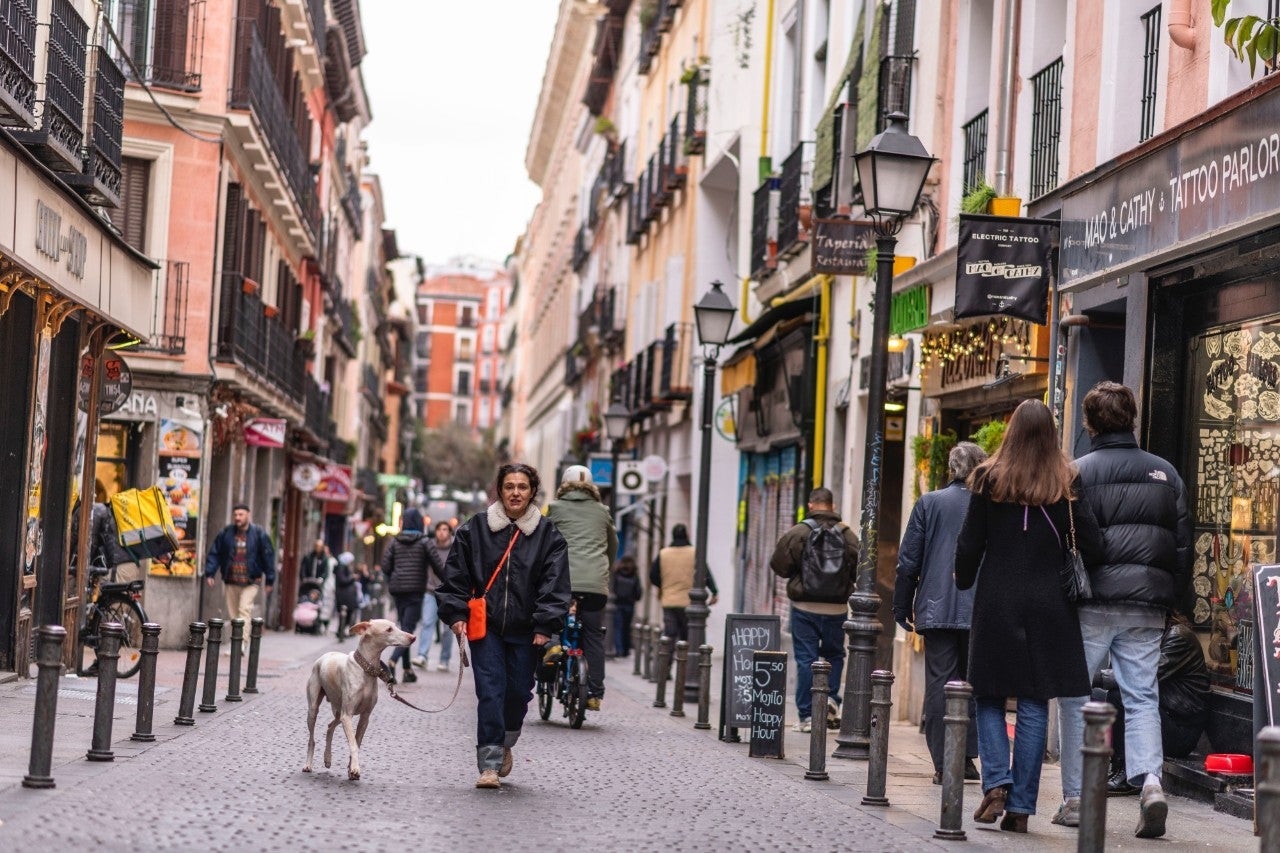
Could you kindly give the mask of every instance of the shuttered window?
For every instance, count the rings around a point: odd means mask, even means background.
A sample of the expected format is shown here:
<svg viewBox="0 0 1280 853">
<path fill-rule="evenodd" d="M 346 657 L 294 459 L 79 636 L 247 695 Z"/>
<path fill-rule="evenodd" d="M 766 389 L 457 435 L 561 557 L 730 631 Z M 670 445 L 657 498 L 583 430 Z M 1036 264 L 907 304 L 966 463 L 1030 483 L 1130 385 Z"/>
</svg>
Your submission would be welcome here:
<svg viewBox="0 0 1280 853">
<path fill-rule="evenodd" d="M 152 161 L 139 158 L 123 157 L 121 161 L 121 201 L 119 207 L 110 212 L 111 221 L 116 228 L 120 230 L 126 242 L 139 251 L 145 251 L 147 218 L 149 202 L 149 189 Z"/>
</svg>

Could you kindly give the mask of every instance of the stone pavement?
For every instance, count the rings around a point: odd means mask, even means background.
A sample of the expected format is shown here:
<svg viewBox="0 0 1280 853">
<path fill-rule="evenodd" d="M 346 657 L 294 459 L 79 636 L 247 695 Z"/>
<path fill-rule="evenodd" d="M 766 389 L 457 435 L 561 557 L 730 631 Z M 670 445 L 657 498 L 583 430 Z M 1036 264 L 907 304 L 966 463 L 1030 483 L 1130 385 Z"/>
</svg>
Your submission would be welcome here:
<svg viewBox="0 0 1280 853">
<path fill-rule="evenodd" d="M 786 762 L 746 758 L 746 744 L 722 744 L 712 732 L 693 730 L 696 706 L 681 720 L 651 706 L 654 686 L 632 675 L 629 660 L 610 665 L 605 709 L 573 732 L 554 709 L 551 722 L 539 722 L 534 706 L 517 752 L 515 769 L 500 792 L 474 790 L 474 698 L 468 678 L 456 706 L 443 714 L 421 714 L 381 696 L 362 750 L 362 781 L 345 779 L 346 744 L 339 730 L 335 738 L 333 769 L 302 774 L 306 742 L 304 685 L 312 659 L 337 647 L 331 638 L 268 633 L 263 642 L 260 694 L 235 705 L 223 702 L 224 675 L 216 714 L 198 714 L 195 728 L 174 727 L 183 654 L 161 652 L 154 745 L 132 744 L 134 680 L 121 683 L 115 723 L 115 763 L 85 762 L 92 724 L 93 680 L 62 679 L 52 792 L 20 788 L 26 766 L 34 681 L 0 685 L 0 849 L 61 851 L 91 843 L 104 850 L 437 850 L 471 847 L 640 851 L 897 850 L 941 849 L 947 845 L 932 839 L 939 789 L 931 785 L 922 738 L 909 726 L 894 727 L 888 809 L 861 807 L 865 766 L 829 759 L 830 783 L 803 781 L 808 736 L 789 734 Z M 1248 824 L 1189 801 L 1173 800 L 1167 849 L 1256 850 Z M 970 850 L 1030 844 L 1035 849 L 1074 849 L 1075 833 L 1047 823 L 1056 792 L 1056 768 L 1046 768 L 1040 817 L 1032 820 L 1030 837 L 1011 836 L 966 822 Z M 414 704 L 437 707 L 449 697 L 457 674 L 430 671 L 400 690 Z M 1151 847 L 1130 836 L 1134 800 L 1111 801 L 1112 848 Z M 965 804 L 971 813 L 978 786 L 970 785 Z"/>
</svg>

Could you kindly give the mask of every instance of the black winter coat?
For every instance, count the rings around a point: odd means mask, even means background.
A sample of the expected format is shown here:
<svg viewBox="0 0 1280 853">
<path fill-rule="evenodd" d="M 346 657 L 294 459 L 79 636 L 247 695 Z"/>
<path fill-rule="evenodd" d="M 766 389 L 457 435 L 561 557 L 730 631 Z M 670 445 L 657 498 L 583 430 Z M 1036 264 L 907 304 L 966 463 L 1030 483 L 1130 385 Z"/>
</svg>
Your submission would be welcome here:
<svg viewBox="0 0 1280 853">
<path fill-rule="evenodd" d="M 494 503 L 487 511 L 474 515 L 458 528 L 436 596 L 441 620 L 445 625 L 467 620 L 469 615 L 468 600 L 481 593 L 501 561 L 515 531 L 520 530 L 507 562 L 486 596 L 488 631 L 507 637 L 521 638 L 536 632 L 552 637 L 559 637 L 569 605 L 571 592 L 566 542 L 559 532 L 533 505 L 515 524 L 507 517 L 500 503 Z"/>
<path fill-rule="evenodd" d="M 976 697 L 1044 699 L 1088 695 L 1090 687 L 1078 617 L 1062 588 L 1059 573 L 1064 556 L 1069 524 L 1067 501 L 1060 501 L 1045 508 L 994 502 L 986 494 L 974 493 L 957 543 L 955 558 L 956 586 L 965 591 L 976 584 L 970 641 L 969 676 Z M 1078 547 L 1087 566 L 1097 561 L 1101 552 L 1101 539 L 1095 519 L 1085 503 L 1077 500 L 1073 506 Z"/>
<path fill-rule="evenodd" d="M 405 531 L 397 535 L 384 554 L 381 565 L 388 583 L 387 590 L 392 595 L 422 595 L 427 592 L 429 584 L 429 572 L 433 571 L 440 577 L 444 569 L 434 544 L 434 538 L 426 536 L 421 531 Z"/>
<path fill-rule="evenodd" d="M 335 586 L 335 613 L 337 607 L 346 607 L 349 613 L 353 614 L 360 607 L 360 589 L 353 570 L 350 566 L 338 561 L 335 566 L 334 572 Z"/>
<path fill-rule="evenodd" d="M 1104 554 L 1097 566 L 1091 566 L 1092 601 L 1144 605 L 1168 610 L 1180 607 L 1189 587 L 1192 559 L 1192 535 L 1185 487 L 1175 468 L 1163 459 L 1140 449 L 1131 433 L 1111 433 L 1094 437 L 1091 452 L 1077 460 L 1083 500 L 1089 504 L 1102 531 Z"/>
<path fill-rule="evenodd" d="M 955 584 L 954 564 L 957 540 L 969 506 L 970 493 L 962 481 L 954 481 L 945 488 L 922 495 L 913 508 L 898 554 L 897 577 L 893 605 L 895 621 L 911 621 L 917 631 L 936 630 L 968 630 L 971 624 L 974 592 L 958 590 Z"/>
<path fill-rule="evenodd" d="M 629 607 L 643 598 L 642 584 L 638 572 L 627 574 L 615 571 L 611 577 L 610 585 L 614 603 Z"/>
</svg>

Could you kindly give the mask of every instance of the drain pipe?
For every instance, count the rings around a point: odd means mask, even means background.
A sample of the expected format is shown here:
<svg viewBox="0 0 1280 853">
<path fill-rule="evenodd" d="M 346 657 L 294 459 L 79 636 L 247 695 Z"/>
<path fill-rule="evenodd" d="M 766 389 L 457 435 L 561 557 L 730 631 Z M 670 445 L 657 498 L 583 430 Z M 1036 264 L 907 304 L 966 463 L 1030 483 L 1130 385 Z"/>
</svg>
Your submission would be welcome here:
<svg viewBox="0 0 1280 853">
<path fill-rule="evenodd" d="M 1178 46 L 1188 50 L 1194 50 L 1196 43 L 1196 34 L 1191 11 L 1191 0 L 1170 0 L 1168 32 L 1171 41 Z"/>
<path fill-rule="evenodd" d="M 1017 80 L 1017 51 L 1021 4 L 1020 0 L 1002 0 L 1003 42 L 1000 63 L 1000 78 L 997 109 L 997 146 L 993 186 L 998 197 L 1010 197 L 1014 194 L 1011 165 L 1015 136 L 1013 117 Z"/>
</svg>

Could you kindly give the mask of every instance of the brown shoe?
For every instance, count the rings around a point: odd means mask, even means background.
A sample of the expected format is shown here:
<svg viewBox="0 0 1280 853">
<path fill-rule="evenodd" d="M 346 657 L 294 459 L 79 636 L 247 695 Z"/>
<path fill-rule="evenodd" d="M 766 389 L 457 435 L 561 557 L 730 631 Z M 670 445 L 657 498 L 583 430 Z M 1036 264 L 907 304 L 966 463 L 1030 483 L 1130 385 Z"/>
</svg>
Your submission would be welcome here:
<svg viewBox="0 0 1280 853">
<path fill-rule="evenodd" d="M 484 769 L 476 783 L 476 788 L 491 789 L 497 789 L 501 787 L 498 771 L 491 769 Z"/>
<path fill-rule="evenodd" d="M 1028 833 L 1028 821 L 1029 815 L 1014 813 L 1006 813 L 1000 821 L 1000 829 L 1006 831 L 1018 833 Z"/>
<path fill-rule="evenodd" d="M 1008 790 L 1007 786 L 998 786 L 985 792 L 982 800 L 973 816 L 974 820 L 979 823 L 995 823 L 1005 809 Z"/>
<path fill-rule="evenodd" d="M 496 774 L 500 777 L 505 778 L 511 773 L 513 766 L 513 754 L 510 747 L 503 747 L 503 756 L 501 765 Z"/>
</svg>

